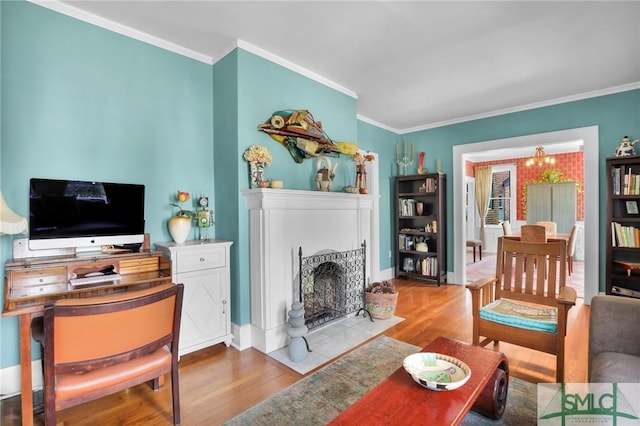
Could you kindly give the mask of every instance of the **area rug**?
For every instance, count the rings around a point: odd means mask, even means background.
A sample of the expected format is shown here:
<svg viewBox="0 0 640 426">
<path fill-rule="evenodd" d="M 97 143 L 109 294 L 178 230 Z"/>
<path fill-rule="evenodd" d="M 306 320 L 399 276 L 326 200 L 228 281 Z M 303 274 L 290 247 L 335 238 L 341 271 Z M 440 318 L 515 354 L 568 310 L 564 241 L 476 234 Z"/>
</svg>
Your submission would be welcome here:
<svg viewBox="0 0 640 426">
<path fill-rule="evenodd" d="M 392 318 L 371 320 L 367 317 L 358 315 L 345 318 L 311 332 L 306 337 L 310 349 L 305 360 L 297 362 L 290 361 L 288 345 L 279 349 L 268 353 L 269 356 L 301 374 L 305 374 L 323 365 L 376 336 L 404 320 L 404 318 L 393 316 Z"/>
<path fill-rule="evenodd" d="M 405 357 L 420 350 L 420 348 L 382 335 L 318 371 L 306 377 L 225 423 L 227 425 L 323 425 L 330 421 L 400 367 Z M 465 417 L 463 425 L 536 425 L 536 404 L 537 390 L 536 385 L 514 378 L 510 378 L 508 401 L 505 413 L 500 421 L 494 421 L 472 412 Z"/>
</svg>

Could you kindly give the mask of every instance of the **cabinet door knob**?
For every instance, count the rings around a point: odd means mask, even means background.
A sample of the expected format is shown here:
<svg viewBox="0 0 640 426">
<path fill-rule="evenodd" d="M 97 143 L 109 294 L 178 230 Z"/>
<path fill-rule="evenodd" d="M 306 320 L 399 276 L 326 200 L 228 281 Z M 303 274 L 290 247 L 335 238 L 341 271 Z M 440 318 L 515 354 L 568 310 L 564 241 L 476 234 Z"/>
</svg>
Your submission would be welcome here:
<svg viewBox="0 0 640 426">
<path fill-rule="evenodd" d="M 200 259 L 201 262 L 204 262 L 205 260 L 204 256 L 203 258 L 202 256 Z"/>
</svg>

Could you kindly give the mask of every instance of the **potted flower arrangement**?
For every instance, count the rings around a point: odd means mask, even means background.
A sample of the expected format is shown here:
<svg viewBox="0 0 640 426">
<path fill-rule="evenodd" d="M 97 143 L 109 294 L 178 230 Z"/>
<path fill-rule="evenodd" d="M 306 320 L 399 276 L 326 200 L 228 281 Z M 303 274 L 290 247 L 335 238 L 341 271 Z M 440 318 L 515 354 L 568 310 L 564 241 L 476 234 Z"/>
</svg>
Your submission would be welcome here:
<svg viewBox="0 0 640 426">
<path fill-rule="evenodd" d="M 243 154 L 244 159 L 249 162 L 250 170 L 250 188 L 262 187 L 260 182 L 264 182 L 264 167 L 272 164 L 272 155 L 265 146 L 259 145 L 252 145 Z"/>
<path fill-rule="evenodd" d="M 398 297 L 398 291 L 391 281 L 385 281 L 372 283 L 365 288 L 365 309 L 370 313 L 373 318 L 380 319 L 387 319 L 392 317 L 395 313 Z"/>
<path fill-rule="evenodd" d="M 360 194 L 367 194 L 366 169 L 365 163 L 374 161 L 375 157 L 373 154 L 363 154 L 357 151 L 352 158 L 356 163 L 356 188 L 358 188 Z"/>
<path fill-rule="evenodd" d="M 172 238 L 176 243 L 184 243 L 189 235 L 191 229 L 192 223 L 193 212 L 184 208 L 183 203 L 187 202 L 190 198 L 190 193 L 182 191 L 177 191 L 176 197 L 177 203 L 169 204 L 179 209 L 177 214 L 169 219 L 168 224 L 169 231 Z"/>
</svg>

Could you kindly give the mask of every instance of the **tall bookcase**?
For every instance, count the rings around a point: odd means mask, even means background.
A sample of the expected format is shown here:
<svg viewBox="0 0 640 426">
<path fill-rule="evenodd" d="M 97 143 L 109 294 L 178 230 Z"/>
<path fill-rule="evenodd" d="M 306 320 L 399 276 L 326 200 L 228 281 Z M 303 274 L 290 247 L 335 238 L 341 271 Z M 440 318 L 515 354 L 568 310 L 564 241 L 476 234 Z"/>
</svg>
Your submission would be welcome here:
<svg viewBox="0 0 640 426">
<path fill-rule="evenodd" d="M 401 176 L 395 178 L 395 231 L 396 239 L 395 262 L 395 276 L 427 281 L 438 285 L 446 281 L 447 266 L 446 247 L 446 175 L 441 173 L 419 175 Z"/>
<path fill-rule="evenodd" d="M 607 186 L 608 195 L 607 201 L 606 280 L 606 294 L 612 294 L 640 298 L 640 156 L 626 156 L 606 159 L 606 166 L 608 179 Z"/>
</svg>

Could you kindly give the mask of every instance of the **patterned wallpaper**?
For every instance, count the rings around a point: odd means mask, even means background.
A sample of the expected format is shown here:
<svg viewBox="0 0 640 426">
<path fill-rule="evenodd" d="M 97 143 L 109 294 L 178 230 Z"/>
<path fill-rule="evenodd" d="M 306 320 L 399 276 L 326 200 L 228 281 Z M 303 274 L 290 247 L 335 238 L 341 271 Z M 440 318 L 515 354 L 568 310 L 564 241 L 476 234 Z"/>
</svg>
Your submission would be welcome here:
<svg viewBox="0 0 640 426">
<path fill-rule="evenodd" d="M 484 165 L 507 164 L 516 164 L 516 172 L 518 181 L 517 186 L 517 219 L 522 221 L 526 220 L 525 208 L 522 201 L 524 185 L 530 182 L 536 182 L 541 180 L 542 172 L 548 169 L 554 169 L 560 171 L 564 180 L 576 180 L 579 184 L 579 190 L 577 200 L 577 221 L 584 221 L 584 177 L 583 152 L 559 154 L 554 155 L 556 162 L 553 166 L 544 166 L 540 167 L 536 166 L 526 167 L 525 162 L 530 157 L 499 160 L 493 161 L 472 163 L 467 161 L 465 165 L 465 171 L 467 176 L 474 177 L 474 167 Z"/>
</svg>

